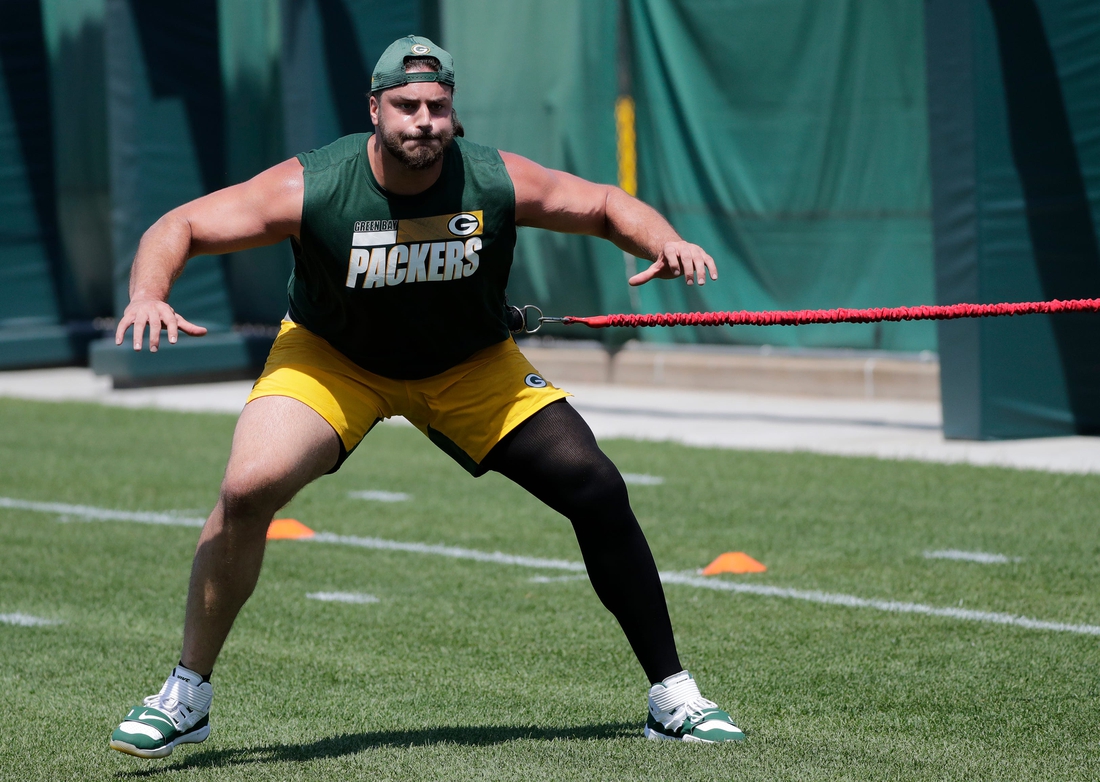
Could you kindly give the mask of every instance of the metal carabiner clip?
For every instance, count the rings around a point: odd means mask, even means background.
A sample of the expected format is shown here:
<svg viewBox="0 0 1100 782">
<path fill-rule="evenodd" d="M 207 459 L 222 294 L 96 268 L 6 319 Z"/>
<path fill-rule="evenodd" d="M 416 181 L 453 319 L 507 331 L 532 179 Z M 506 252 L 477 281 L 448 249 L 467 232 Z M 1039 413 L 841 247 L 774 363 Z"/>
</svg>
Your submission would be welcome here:
<svg viewBox="0 0 1100 782">
<path fill-rule="evenodd" d="M 537 306 L 529 304 L 517 309 L 519 309 L 522 315 L 523 332 L 527 334 L 534 334 L 540 329 L 543 321 L 543 313 Z M 538 315 L 537 324 L 531 329 L 531 319 L 529 311 L 534 310 Z"/>
<path fill-rule="evenodd" d="M 534 305 L 526 305 L 519 307 L 512 305 L 506 305 L 506 317 L 511 333 L 516 334 L 533 334 L 538 332 L 543 323 L 566 323 L 566 318 L 544 316 L 540 308 Z M 537 316 L 530 315 L 533 309 Z"/>
</svg>

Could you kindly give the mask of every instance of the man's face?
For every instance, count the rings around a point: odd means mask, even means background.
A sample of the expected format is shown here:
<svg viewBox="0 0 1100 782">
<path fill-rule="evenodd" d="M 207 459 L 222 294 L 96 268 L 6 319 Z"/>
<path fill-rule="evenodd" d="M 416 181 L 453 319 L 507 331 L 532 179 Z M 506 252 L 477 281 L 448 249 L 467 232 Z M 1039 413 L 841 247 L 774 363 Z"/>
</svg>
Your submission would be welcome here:
<svg viewBox="0 0 1100 782">
<path fill-rule="evenodd" d="M 431 167 L 440 160 L 453 139 L 451 87 L 435 82 L 417 82 L 389 89 L 370 99 L 371 117 L 383 146 L 404 165 L 413 170 L 423 170 Z"/>
</svg>

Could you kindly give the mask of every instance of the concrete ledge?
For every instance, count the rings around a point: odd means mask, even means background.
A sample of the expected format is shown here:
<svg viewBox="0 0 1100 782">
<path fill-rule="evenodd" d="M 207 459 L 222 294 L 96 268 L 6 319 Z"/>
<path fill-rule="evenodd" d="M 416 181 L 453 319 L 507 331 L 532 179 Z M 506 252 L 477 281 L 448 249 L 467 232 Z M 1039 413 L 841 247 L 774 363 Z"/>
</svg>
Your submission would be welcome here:
<svg viewBox="0 0 1100 782">
<path fill-rule="evenodd" d="M 769 354 L 767 350 L 686 346 L 675 348 L 630 344 L 613 356 L 597 344 L 578 346 L 525 342 L 519 343 L 523 353 L 552 382 L 612 383 L 633 386 L 732 391 L 767 394 L 849 398 L 940 401 L 939 362 L 932 357 L 867 351 L 776 351 Z"/>
<path fill-rule="evenodd" d="M 99 332 L 89 323 L 72 323 L 66 324 L 0 327 L 0 369 L 19 369 L 77 364 L 86 363 L 89 342 L 98 336 Z"/>
<path fill-rule="evenodd" d="M 145 346 L 141 352 L 134 351 L 128 337 L 121 346 L 115 345 L 113 336 L 92 342 L 89 352 L 89 364 L 96 375 L 111 375 L 114 388 L 120 388 L 205 382 L 258 377 L 274 338 L 273 334 L 245 334 L 233 332 L 219 332 L 196 338 L 181 334 L 176 345 L 168 344 L 166 336 L 162 334 L 160 350 L 151 354 Z"/>
</svg>

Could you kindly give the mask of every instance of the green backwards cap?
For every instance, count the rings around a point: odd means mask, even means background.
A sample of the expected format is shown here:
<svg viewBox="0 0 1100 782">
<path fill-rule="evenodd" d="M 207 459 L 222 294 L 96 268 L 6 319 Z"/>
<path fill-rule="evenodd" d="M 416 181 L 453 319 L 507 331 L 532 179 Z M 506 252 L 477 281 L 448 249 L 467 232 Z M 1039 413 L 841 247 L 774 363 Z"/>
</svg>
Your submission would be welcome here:
<svg viewBox="0 0 1100 782">
<path fill-rule="evenodd" d="M 383 52 L 374 69 L 371 81 L 371 92 L 415 82 L 437 82 L 454 87 L 455 82 L 452 56 L 429 39 L 424 37 L 409 35 L 394 42 Z M 405 59 L 417 57 L 433 57 L 440 62 L 440 71 L 405 73 Z"/>
</svg>

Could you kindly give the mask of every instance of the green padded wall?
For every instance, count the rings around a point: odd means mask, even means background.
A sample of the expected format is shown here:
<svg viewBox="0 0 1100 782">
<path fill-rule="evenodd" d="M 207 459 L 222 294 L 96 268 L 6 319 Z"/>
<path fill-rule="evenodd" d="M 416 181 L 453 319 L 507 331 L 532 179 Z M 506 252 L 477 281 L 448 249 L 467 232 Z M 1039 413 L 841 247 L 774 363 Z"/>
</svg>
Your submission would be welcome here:
<svg viewBox="0 0 1100 782">
<path fill-rule="evenodd" d="M 1100 297 L 1100 260 L 1096 230 L 1100 210 L 1100 5 L 1079 0 L 928 0 L 927 45 L 935 225 L 936 284 L 939 304 Z M 946 322 L 939 325 L 944 427 L 946 436 L 981 440 L 1100 432 L 1100 317 L 1084 314 Z"/>
<path fill-rule="evenodd" d="M 45 45 L 40 4 L 32 0 L 0 3 L 0 117 L 0 309 L 0 369 L 72 362 L 78 352 L 63 324 L 63 300 L 69 287 L 57 223 L 53 141 L 53 117 L 50 102 L 48 56 Z"/>
<path fill-rule="evenodd" d="M 227 184 L 243 182 L 265 169 L 289 157 L 285 147 L 279 61 L 282 39 L 280 0 L 219 0 L 219 44 L 225 106 L 225 136 Z M 289 244 L 283 244 L 226 255 L 226 277 L 235 321 L 239 323 L 277 324 L 287 310 L 287 283 L 293 262 Z"/>
<path fill-rule="evenodd" d="M 111 246 L 109 161 L 107 134 L 106 74 L 104 28 L 105 0 L 42 0 L 45 40 L 49 58 L 50 99 L 53 116 L 60 120 L 53 123 L 53 136 L 58 228 L 65 261 L 63 309 L 66 320 L 111 317 L 114 310 L 112 283 L 113 259 Z"/>
<path fill-rule="evenodd" d="M 129 301 L 128 284 L 130 267 L 142 233 L 166 211 L 226 184 L 225 119 L 219 59 L 217 0 L 159 0 L 155 4 L 138 0 L 107 0 L 108 113 L 109 117 L 113 247 L 115 260 L 114 295 L 116 315 L 121 313 Z M 215 329 L 226 330 L 233 321 L 222 257 L 202 256 L 192 259 L 174 287 L 169 302 L 187 319 Z"/>
<path fill-rule="evenodd" d="M 229 184 L 228 127 L 221 59 L 220 31 L 222 23 L 217 0 L 106 0 L 106 37 L 114 308 L 119 316 L 129 302 L 128 283 L 131 264 L 143 232 L 170 209 Z M 181 339 L 180 345 L 165 344 L 160 354 L 134 353 L 127 342 L 117 347 L 109 336 L 91 345 L 90 364 L 97 373 L 112 375 L 117 383 L 150 382 L 157 378 L 254 372 L 269 336 L 229 332 L 235 320 L 225 257 L 199 256 L 191 259 L 172 289 L 168 302 L 184 317 L 211 330 L 203 339 Z"/>
</svg>

